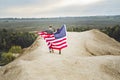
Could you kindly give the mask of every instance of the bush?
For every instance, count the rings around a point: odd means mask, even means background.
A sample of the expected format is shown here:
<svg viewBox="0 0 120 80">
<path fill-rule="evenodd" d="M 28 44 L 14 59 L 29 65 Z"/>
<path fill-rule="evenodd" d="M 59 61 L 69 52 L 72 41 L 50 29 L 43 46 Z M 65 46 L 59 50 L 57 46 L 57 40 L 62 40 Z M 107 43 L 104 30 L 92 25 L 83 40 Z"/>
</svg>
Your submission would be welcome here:
<svg viewBox="0 0 120 80">
<path fill-rule="evenodd" d="M 1 57 L 2 55 L 2 62 L 4 62 L 6 64 L 14 60 L 15 58 L 11 52 L 7 53 L 2 53 Z"/>
<path fill-rule="evenodd" d="M 12 46 L 9 50 L 9 52 L 14 53 L 20 53 L 18 54 L 22 53 L 22 49 L 21 46 Z"/>
</svg>

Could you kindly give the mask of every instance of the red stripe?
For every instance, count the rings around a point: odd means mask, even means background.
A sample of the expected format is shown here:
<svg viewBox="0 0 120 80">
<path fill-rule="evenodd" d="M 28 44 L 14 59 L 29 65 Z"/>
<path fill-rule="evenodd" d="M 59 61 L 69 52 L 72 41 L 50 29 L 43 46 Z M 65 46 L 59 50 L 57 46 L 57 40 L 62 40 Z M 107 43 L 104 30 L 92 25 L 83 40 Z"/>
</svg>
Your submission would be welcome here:
<svg viewBox="0 0 120 80">
<path fill-rule="evenodd" d="M 45 38 L 51 38 L 55 36 L 45 35 L 44 39 Z"/>
</svg>

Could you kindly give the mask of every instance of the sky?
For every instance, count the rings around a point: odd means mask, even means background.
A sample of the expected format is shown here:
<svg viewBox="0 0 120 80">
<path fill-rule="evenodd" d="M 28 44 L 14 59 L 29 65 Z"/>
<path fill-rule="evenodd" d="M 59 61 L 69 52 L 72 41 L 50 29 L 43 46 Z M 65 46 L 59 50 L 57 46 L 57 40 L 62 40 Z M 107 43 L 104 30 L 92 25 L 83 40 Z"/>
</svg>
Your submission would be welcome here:
<svg viewBox="0 0 120 80">
<path fill-rule="evenodd" d="M 94 16 L 111 15 L 120 15 L 120 0 L 0 0 L 0 18 L 14 17 L 14 18 L 18 17 L 16 18 L 38 18 L 55 17 L 67 17 L 90 16 Z"/>
</svg>

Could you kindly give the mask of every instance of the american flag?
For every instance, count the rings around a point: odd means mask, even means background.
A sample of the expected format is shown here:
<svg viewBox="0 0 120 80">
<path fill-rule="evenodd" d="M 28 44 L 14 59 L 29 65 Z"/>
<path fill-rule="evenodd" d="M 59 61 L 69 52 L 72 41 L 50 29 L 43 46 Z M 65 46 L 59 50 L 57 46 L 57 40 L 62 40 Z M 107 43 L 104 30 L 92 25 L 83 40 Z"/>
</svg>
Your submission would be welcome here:
<svg viewBox="0 0 120 80">
<path fill-rule="evenodd" d="M 56 49 L 56 50 L 60 50 L 67 47 L 67 43 L 66 38 L 67 40 L 66 35 L 66 25 L 64 25 L 58 30 L 57 31 L 57 32 L 53 34 L 47 34 L 47 32 L 42 31 L 44 32 L 38 32 L 38 34 L 42 36 L 46 42 L 49 48 Z"/>
</svg>

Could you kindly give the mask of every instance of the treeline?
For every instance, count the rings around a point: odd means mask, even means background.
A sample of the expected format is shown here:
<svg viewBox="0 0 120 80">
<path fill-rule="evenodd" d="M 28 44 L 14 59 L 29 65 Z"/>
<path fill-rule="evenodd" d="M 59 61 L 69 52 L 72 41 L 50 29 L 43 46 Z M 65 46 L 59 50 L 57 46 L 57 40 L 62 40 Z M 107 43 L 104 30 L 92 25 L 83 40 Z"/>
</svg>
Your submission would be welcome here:
<svg viewBox="0 0 120 80">
<path fill-rule="evenodd" d="M 22 47 L 23 48 L 25 48 L 29 46 L 33 43 L 37 36 L 35 36 L 35 34 L 27 32 L 17 32 L 13 30 L 1 29 L 0 32 L 1 33 L 0 36 L 0 50 L 5 50 L 6 51 L 10 49 L 12 47 L 10 46 L 17 45 L 18 45 Z"/>
<path fill-rule="evenodd" d="M 103 32 L 105 33 L 116 40 L 120 42 L 120 25 L 115 25 L 117 26 L 109 27 L 101 27 L 96 29 L 98 29 Z M 89 30 L 94 29 L 96 28 L 94 27 L 71 27 L 66 29 L 69 31 L 74 32 L 80 32 Z"/>
<path fill-rule="evenodd" d="M 120 42 L 120 25 L 117 25 L 113 27 L 106 27 L 102 29 L 100 30 L 105 33 L 116 40 Z"/>
<path fill-rule="evenodd" d="M 23 32 L 19 31 L 21 32 L 16 32 L 15 30 L 7 29 L 0 29 L 0 61 L 6 62 L 4 64 L 9 62 L 13 60 L 14 60 L 13 54 L 11 53 L 20 53 L 21 54 L 22 53 L 22 49 L 28 47 L 34 42 L 37 37 L 38 36 L 33 33 L 27 32 Z"/>
</svg>

